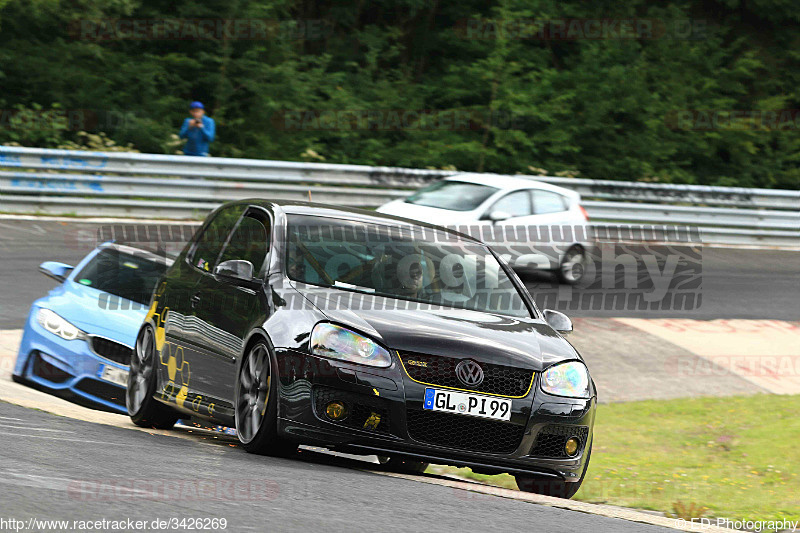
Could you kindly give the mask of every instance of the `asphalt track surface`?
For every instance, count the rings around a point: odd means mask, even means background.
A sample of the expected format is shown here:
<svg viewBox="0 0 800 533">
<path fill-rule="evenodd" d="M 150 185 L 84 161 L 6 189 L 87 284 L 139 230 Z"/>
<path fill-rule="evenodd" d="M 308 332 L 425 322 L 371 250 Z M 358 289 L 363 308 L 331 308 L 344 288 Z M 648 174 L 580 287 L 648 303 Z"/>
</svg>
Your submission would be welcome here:
<svg viewBox="0 0 800 533">
<path fill-rule="evenodd" d="M 528 274 L 523 277 L 538 306 L 558 309 L 576 317 L 609 317 L 716 319 L 721 318 L 800 320 L 800 251 L 710 248 L 704 246 L 695 258 L 695 270 L 687 292 L 697 297 L 694 305 L 677 309 L 660 306 L 643 307 L 624 298 L 640 289 L 624 289 L 622 280 L 615 282 L 617 287 L 575 288 L 557 284 L 549 275 Z M 90 242 L 96 236 L 98 225 L 68 221 L 0 219 L 0 278 L 2 285 L 0 292 L 0 329 L 22 328 L 30 305 L 56 284 L 38 272 L 38 264 L 48 260 L 76 264 L 93 246 Z M 590 292 L 601 297 L 614 294 L 623 296 L 616 304 L 609 305 L 583 299 Z M 645 282 L 642 286 L 645 293 L 649 290 Z M 646 248 L 640 253 L 650 253 Z"/>
<path fill-rule="evenodd" d="M 549 533 L 588 531 L 595 533 L 657 532 L 675 530 L 488 495 L 479 495 L 458 489 L 380 475 L 363 470 L 375 467 L 365 462 L 305 450 L 293 458 L 272 458 L 246 454 L 231 438 L 219 440 L 177 438 L 75 420 L 0 402 L 0 421 L 4 427 L 0 435 L 0 504 L 5 519 L 28 520 L 130 520 L 226 518 L 228 531 L 459 531 L 545 531 Z"/>
</svg>

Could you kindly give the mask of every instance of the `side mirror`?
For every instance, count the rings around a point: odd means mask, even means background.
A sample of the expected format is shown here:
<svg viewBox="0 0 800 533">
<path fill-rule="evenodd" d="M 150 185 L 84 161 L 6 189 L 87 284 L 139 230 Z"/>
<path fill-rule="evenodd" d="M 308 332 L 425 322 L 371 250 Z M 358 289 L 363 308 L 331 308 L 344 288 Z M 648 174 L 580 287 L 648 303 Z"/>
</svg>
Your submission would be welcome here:
<svg viewBox="0 0 800 533">
<path fill-rule="evenodd" d="M 231 278 L 244 281 L 251 281 L 253 278 L 253 274 L 254 268 L 252 263 L 246 260 L 230 260 L 220 263 L 214 270 L 214 274 L 220 276 Z"/>
<path fill-rule="evenodd" d="M 69 274 L 74 268 L 73 266 L 58 262 L 50 261 L 42 263 L 39 267 L 39 271 L 49 277 L 61 283 L 64 282 Z"/>
<path fill-rule="evenodd" d="M 573 324 L 569 317 L 560 312 L 552 310 L 544 310 L 544 317 L 546 321 L 552 328 L 560 333 L 568 334 L 573 331 Z"/>
<path fill-rule="evenodd" d="M 489 213 L 488 217 L 491 221 L 495 223 L 507 220 L 507 219 L 511 218 L 511 214 L 504 211 L 496 210 Z"/>
</svg>

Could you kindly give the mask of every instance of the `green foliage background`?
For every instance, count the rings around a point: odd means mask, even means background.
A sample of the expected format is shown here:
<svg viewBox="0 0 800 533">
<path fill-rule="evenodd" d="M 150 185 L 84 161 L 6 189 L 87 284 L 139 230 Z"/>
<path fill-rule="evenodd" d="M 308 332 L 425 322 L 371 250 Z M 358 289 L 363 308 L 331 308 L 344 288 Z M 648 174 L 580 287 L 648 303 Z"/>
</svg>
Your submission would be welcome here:
<svg viewBox="0 0 800 533">
<path fill-rule="evenodd" d="M 668 117 L 679 110 L 771 110 L 800 109 L 800 11 L 792 0 L 581 1 L 577 0 L 316 0 L 172 0 L 0 0 L 0 110 L 90 109 L 125 118 L 118 123 L 97 125 L 115 143 L 145 152 L 175 153 L 175 136 L 191 99 L 203 100 L 219 127 L 213 155 L 298 160 L 521 173 L 540 167 L 550 172 L 578 171 L 581 177 L 800 189 L 800 123 L 787 131 L 753 130 L 690 131 L 670 128 Z M 701 21 L 707 29 L 693 38 L 565 40 L 519 39 L 505 33 L 468 37 L 463 24 L 470 19 L 519 20 L 560 18 L 683 20 Z M 298 23 L 297 32 L 268 39 L 146 40 L 94 40 L 77 38 L 74 28 L 84 20 L 127 19 L 266 19 Z M 466 110 L 481 116 L 512 117 L 510 128 L 504 121 L 486 121 L 473 129 L 374 131 L 367 129 L 286 129 L 278 126 L 284 110 Z M 15 126 L 6 119 L 0 128 L 0 141 L 48 147 L 78 141 L 76 128 Z M 324 21 L 323 31 L 304 31 L 307 21 Z"/>
</svg>

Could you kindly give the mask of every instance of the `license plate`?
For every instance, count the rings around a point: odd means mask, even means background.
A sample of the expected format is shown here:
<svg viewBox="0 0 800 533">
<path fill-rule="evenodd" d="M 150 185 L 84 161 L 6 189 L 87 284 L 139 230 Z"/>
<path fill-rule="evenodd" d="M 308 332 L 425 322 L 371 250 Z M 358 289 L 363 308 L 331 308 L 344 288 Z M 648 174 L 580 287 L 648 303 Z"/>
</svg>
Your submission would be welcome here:
<svg viewBox="0 0 800 533">
<path fill-rule="evenodd" d="M 124 387 L 127 387 L 128 371 L 126 370 L 111 366 L 104 365 L 98 374 L 101 379 L 111 382 Z"/>
<path fill-rule="evenodd" d="M 441 389 L 426 388 L 423 408 L 427 410 L 450 412 L 451 413 L 501 420 L 510 420 L 511 412 L 511 400 L 489 396 Z"/>
</svg>

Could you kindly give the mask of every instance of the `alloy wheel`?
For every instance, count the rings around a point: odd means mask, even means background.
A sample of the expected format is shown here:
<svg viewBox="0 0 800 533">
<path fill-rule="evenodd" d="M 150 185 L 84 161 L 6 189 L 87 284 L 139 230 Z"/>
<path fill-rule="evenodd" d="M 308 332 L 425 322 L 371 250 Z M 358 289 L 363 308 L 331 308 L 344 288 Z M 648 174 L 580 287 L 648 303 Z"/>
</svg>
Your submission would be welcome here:
<svg viewBox="0 0 800 533">
<path fill-rule="evenodd" d="M 568 283 L 577 283 L 582 279 L 585 273 L 585 263 L 586 259 L 583 250 L 579 248 L 572 248 L 566 254 L 561 266 L 562 278 Z"/>
<path fill-rule="evenodd" d="M 126 402 L 129 413 L 135 413 L 140 410 L 148 394 L 149 384 L 153 371 L 155 356 L 155 341 L 152 329 L 146 326 L 139 334 L 131 357 L 126 394 Z"/>
<path fill-rule="evenodd" d="M 271 374 L 268 352 L 263 344 L 257 344 L 251 350 L 242 365 L 239 376 L 239 394 L 236 404 L 236 426 L 240 439 L 244 442 L 252 441 L 256 436 L 263 422 L 269 397 Z"/>
</svg>

